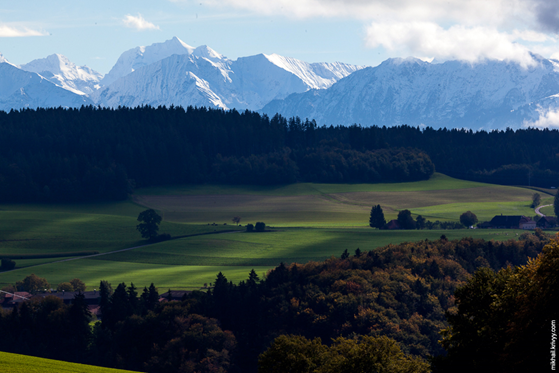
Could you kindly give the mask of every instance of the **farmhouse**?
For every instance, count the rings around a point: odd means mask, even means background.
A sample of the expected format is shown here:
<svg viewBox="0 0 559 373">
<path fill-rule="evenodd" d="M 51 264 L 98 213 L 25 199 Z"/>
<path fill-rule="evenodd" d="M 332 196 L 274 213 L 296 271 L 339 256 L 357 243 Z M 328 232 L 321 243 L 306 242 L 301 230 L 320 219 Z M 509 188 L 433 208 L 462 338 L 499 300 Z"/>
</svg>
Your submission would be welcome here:
<svg viewBox="0 0 559 373">
<path fill-rule="evenodd" d="M 191 293 L 193 291 L 188 291 L 178 290 L 172 291 L 170 290 L 160 295 L 159 302 L 165 302 L 170 300 L 175 301 L 180 301 L 184 299 L 184 297 Z"/>
<path fill-rule="evenodd" d="M 24 301 L 32 299 L 40 299 L 49 296 L 54 296 L 61 299 L 66 304 L 71 304 L 75 296 L 79 292 L 72 292 L 59 291 L 55 292 L 48 292 L 33 294 L 26 292 L 18 292 L 5 294 L 4 300 L 0 305 L 2 308 L 9 309 L 14 308 Z M 98 291 L 88 291 L 82 292 L 85 301 L 88 306 L 88 308 L 92 313 L 99 306 L 100 295 Z"/>
<path fill-rule="evenodd" d="M 396 220 L 391 220 L 386 224 L 385 229 L 401 229 L 401 227 L 398 221 Z"/>
<path fill-rule="evenodd" d="M 548 216 L 544 216 L 540 218 L 537 223 L 537 227 L 545 229 L 548 228 L 553 228 L 557 226 L 557 218 Z"/>
<path fill-rule="evenodd" d="M 499 215 L 501 216 L 496 216 L 491 220 L 487 226 L 490 228 L 505 229 L 522 229 L 531 230 L 536 228 L 536 222 L 529 217 L 523 216 L 507 216 Z"/>
<path fill-rule="evenodd" d="M 5 293 L 4 296 L 3 300 L 0 304 L 0 308 L 9 309 L 13 308 L 18 304 L 26 300 L 31 299 L 33 295 L 27 292 L 16 292 L 14 293 Z"/>
</svg>

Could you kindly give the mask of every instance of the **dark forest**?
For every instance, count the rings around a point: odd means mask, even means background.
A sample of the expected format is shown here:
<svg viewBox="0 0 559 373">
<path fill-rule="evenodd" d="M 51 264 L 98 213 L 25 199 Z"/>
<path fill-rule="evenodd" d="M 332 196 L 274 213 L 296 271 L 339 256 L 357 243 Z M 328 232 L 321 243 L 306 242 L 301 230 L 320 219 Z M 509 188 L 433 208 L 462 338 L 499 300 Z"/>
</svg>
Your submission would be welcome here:
<svg viewBox="0 0 559 373">
<path fill-rule="evenodd" d="M 277 116 L 272 118 L 249 111 L 242 112 L 203 108 L 159 107 L 146 107 L 109 109 L 86 107 L 79 109 L 43 109 L 0 112 L 0 200 L 14 202 L 123 200 L 137 187 L 193 183 L 256 184 L 283 184 L 295 182 L 366 183 L 411 181 L 428 179 L 435 170 L 457 178 L 509 185 L 556 186 L 559 176 L 559 131 L 530 129 L 486 132 L 456 129 L 415 128 L 404 125 L 395 127 L 319 126 L 313 121 Z"/>
</svg>

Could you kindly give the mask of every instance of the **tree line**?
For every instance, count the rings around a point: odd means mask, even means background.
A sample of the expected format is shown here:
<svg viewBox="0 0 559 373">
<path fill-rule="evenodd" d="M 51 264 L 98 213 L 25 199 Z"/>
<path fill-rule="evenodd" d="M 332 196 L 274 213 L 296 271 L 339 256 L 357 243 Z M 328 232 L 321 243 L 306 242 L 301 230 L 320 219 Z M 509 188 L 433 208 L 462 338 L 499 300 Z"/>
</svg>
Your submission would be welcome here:
<svg viewBox="0 0 559 373">
<path fill-rule="evenodd" d="M 468 211 L 460 215 L 460 223 L 449 221 L 442 221 L 437 220 L 434 222 L 426 219 L 421 215 L 417 215 L 416 219 L 413 219 L 411 211 L 406 209 L 399 211 L 396 221 L 398 225 L 397 227 L 391 227 L 389 222 L 387 223 L 381 205 L 373 205 L 370 213 L 369 224 L 370 228 L 387 229 L 426 229 L 430 230 L 437 229 L 463 229 L 474 225 L 478 220 L 476 215 L 470 211 Z"/>
<path fill-rule="evenodd" d="M 49 296 L 43 301 L 25 302 L 16 312 L 0 312 L 1 350 L 147 372 L 257 372 L 260 355 L 261 371 L 271 364 L 281 367 L 284 349 L 292 348 L 298 360 L 325 365 L 321 369 L 293 371 L 325 372 L 352 366 L 359 360 L 333 358 L 348 348 L 362 352 L 363 358 L 370 358 L 371 349 L 384 348 L 384 362 L 405 361 L 424 370 L 427 357 L 448 354 L 448 359 L 439 360 L 440 367 L 455 366 L 469 355 L 461 353 L 459 327 L 483 327 L 482 323 L 468 326 L 470 312 L 484 312 L 488 309 L 481 306 L 493 298 L 473 298 L 475 308 L 469 307 L 471 296 L 467 290 L 457 291 L 482 272 L 485 283 L 494 290 L 489 274 L 508 266 L 532 265 L 529 259 L 537 256 L 546 244 L 556 248 L 557 244 L 539 231 L 535 234 L 526 233 L 517 241 L 496 242 L 469 238 L 450 241 L 445 238 L 392 245 L 366 252 L 357 249 L 351 256 L 347 249 L 341 257 L 303 264 L 282 264 L 268 272 L 262 280 L 253 269 L 245 281 L 234 284 L 220 272 L 210 290 L 185 295 L 181 301 L 158 302 L 158 291 L 153 285 L 140 292 L 132 285 L 119 284 L 115 289 L 104 280 L 100 285 L 102 321 L 92 329 L 84 327 L 89 321 L 87 309 L 79 298 L 73 305 L 65 305 Z M 447 344 L 439 345 L 439 331 L 447 329 Z M 552 281 L 558 277 L 549 276 L 556 259 L 544 273 Z M 314 349 L 322 354 L 306 356 L 306 352 Z M 495 354 L 502 346 L 497 343 L 492 347 Z M 461 314 L 466 316 L 454 319 L 448 316 Z M 472 342 L 467 349 L 475 349 L 477 344 Z M 62 329 L 69 333 L 56 334 Z M 516 341 L 523 342 L 520 334 Z"/>
<path fill-rule="evenodd" d="M 160 107 L 145 107 L 112 109 L 88 107 L 77 109 L 43 109 L 0 112 L 0 201 L 49 201 L 124 200 L 134 187 L 188 183 L 279 184 L 299 181 L 350 182 L 405 181 L 428 179 L 434 171 L 433 163 L 425 153 L 408 147 L 361 149 L 353 149 L 347 144 L 318 139 L 313 133 L 318 129 L 315 122 L 302 122 L 297 118 L 287 119 L 277 116 L 272 118 L 248 111 L 242 112 L 202 108 Z"/>
<path fill-rule="evenodd" d="M 0 113 L 0 200 L 5 201 L 45 201 L 122 200 L 136 187 L 184 183 L 273 184 L 301 181 L 318 182 L 391 182 L 428 179 L 435 170 L 458 178 L 504 184 L 528 185 L 548 187 L 556 185 L 559 178 L 559 130 L 528 129 L 485 132 L 457 129 L 414 128 L 406 125 L 394 127 L 330 126 L 319 127 L 314 121 L 263 115 L 249 111 L 175 107 L 97 108 L 89 106 L 78 109 L 28 109 Z"/>
</svg>

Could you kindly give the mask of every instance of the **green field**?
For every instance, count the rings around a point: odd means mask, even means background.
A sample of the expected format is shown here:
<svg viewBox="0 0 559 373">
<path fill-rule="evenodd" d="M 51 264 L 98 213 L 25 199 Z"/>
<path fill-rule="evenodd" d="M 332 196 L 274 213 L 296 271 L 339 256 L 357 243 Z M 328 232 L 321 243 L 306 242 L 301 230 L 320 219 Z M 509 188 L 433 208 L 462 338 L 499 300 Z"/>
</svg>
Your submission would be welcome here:
<svg viewBox="0 0 559 373">
<path fill-rule="evenodd" d="M 132 372 L 124 370 L 114 369 L 95 366 L 81 364 L 71 363 L 55 360 L 41 358 L 30 356 L 0 352 L 0 372 L 7 373 L 58 373 L 63 372 L 74 373 L 107 373 Z"/>
<path fill-rule="evenodd" d="M 458 221 L 460 214 L 468 210 L 476 213 L 480 221 L 489 220 L 497 214 L 534 216 L 534 211 L 530 207 L 533 190 L 526 188 L 492 185 L 455 179 L 436 173 L 430 180 L 418 182 L 387 184 L 326 184 L 300 183 L 280 187 L 200 186 L 186 186 L 169 189 L 157 188 L 141 189 L 136 192 L 133 200 L 139 204 L 161 210 L 166 220 L 194 224 L 230 222 L 231 216 L 238 215 L 246 222 L 264 221 L 269 225 L 280 227 L 345 227 L 366 226 L 372 205 L 381 204 L 387 220 L 396 218 L 399 210 L 408 209 L 415 215 L 420 214 L 430 220 L 449 220 Z"/>
<path fill-rule="evenodd" d="M 367 228 L 371 205 L 381 204 L 387 220 L 395 218 L 399 210 L 410 209 L 414 216 L 420 214 L 430 220 L 458 220 L 461 213 L 470 210 L 482 221 L 491 219 L 495 214 L 535 216 L 530 206 L 533 189 L 492 185 L 454 179 L 436 173 L 431 180 L 409 183 L 385 184 L 324 184 L 302 183 L 278 187 L 208 186 L 187 186 L 141 189 L 128 202 L 96 204 L 54 205 L 0 205 L 0 256 L 28 256 L 28 259 L 16 259 L 16 270 L 0 274 L 0 286 L 20 280 L 31 273 L 44 277 L 53 285 L 78 277 L 92 289 L 97 287 L 101 279 L 112 283 L 127 282 L 142 287 L 154 282 L 159 288 L 198 288 L 213 281 L 219 270 L 235 282 L 245 279 L 253 267 L 260 275 L 281 262 L 304 262 L 338 256 L 346 249 L 352 254 L 359 247 L 363 252 L 392 243 L 438 238 L 443 234 L 452 239 L 467 236 L 499 240 L 517 237 L 520 232 L 487 230 L 405 231 L 384 231 Z M 169 232 L 173 237 L 205 233 L 210 235 L 187 237 L 116 253 L 111 252 L 144 245 L 135 227 L 137 214 L 147 207 L 154 208 L 163 216 L 160 232 Z M 264 221 L 274 231 L 262 233 L 245 233 L 243 228 L 232 225 L 231 218 L 237 215 L 242 217 L 242 224 Z M 542 194 L 542 205 L 550 202 L 552 197 Z M 106 255 L 84 257 L 78 255 L 93 252 Z M 237 230 L 231 233 L 219 233 L 226 230 Z"/>
</svg>

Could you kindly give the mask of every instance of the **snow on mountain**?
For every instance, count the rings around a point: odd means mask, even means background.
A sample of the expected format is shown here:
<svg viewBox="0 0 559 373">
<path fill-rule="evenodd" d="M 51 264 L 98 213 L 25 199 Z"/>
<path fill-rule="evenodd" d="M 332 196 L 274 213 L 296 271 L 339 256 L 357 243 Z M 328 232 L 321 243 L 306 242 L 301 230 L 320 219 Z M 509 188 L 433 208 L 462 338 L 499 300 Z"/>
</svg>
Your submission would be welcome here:
<svg viewBox="0 0 559 373">
<path fill-rule="evenodd" d="M 11 64 L 0 52 L 0 63 L 7 63 L 12 65 L 14 66 L 16 65 Z"/>
<path fill-rule="evenodd" d="M 284 57 L 276 54 L 270 55 L 262 55 L 272 63 L 286 71 L 290 72 L 300 78 L 309 88 L 320 89 L 327 88 L 340 79 L 362 68 L 358 66 L 340 63 L 316 63 L 312 64 L 288 57 Z"/>
<path fill-rule="evenodd" d="M 363 69 L 343 78 L 326 90 L 311 90 L 307 92 L 293 94 L 282 100 L 273 100 L 260 111 L 269 115 L 279 113 L 287 117 L 296 116 L 317 120 L 318 124 L 332 124 L 393 125 L 406 124 L 414 126 L 423 125 L 435 127 L 463 127 L 475 129 L 486 129 L 511 127 L 517 128 L 539 116 L 545 105 L 550 105 L 558 99 L 550 97 L 559 93 L 559 63 L 549 60 L 533 55 L 534 65 L 524 68 L 513 62 L 491 60 L 475 64 L 457 61 L 450 61 L 438 64 L 432 64 L 416 59 L 389 59 L 378 66 Z"/>
<path fill-rule="evenodd" d="M 102 86 L 108 86 L 116 80 L 129 74 L 140 68 L 159 61 L 175 54 L 180 55 L 189 55 L 193 53 L 195 48 L 188 45 L 176 37 L 161 43 L 156 43 L 149 46 L 142 46 L 131 49 L 123 53 L 109 72 L 101 81 Z"/>
<path fill-rule="evenodd" d="M 139 47 L 124 53 L 108 75 L 102 80 L 102 84 L 111 83 L 93 96 L 99 104 L 114 107 L 121 105 L 192 105 L 255 110 L 260 109 L 271 100 L 284 98 L 295 92 L 303 92 L 312 88 L 326 88 L 342 77 L 347 76 L 361 67 L 339 63 L 328 64 L 324 63 L 311 64 L 291 58 L 262 54 L 230 60 L 207 46 L 191 47 L 176 38 L 165 42 L 145 47 Z M 189 96 L 184 94 L 187 85 L 199 93 Z M 196 85 L 192 77 L 196 77 Z"/>
<path fill-rule="evenodd" d="M 58 86 L 36 73 L 23 70 L 7 62 L 3 57 L 0 61 L 0 110 L 7 111 L 14 109 L 46 107 L 79 107 L 92 104 L 91 100 L 85 96 L 79 95 Z"/>
<path fill-rule="evenodd" d="M 99 88 L 99 83 L 103 75 L 86 66 L 78 67 L 64 56 L 59 54 L 54 54 L 42 59 L 36 59 L 19 67 L 23 70 L 33 72 L 39 74 L 50 81 L 59 86 L 80 95 L 89 95 Z"/>
<path fill-rule="evenodd" d="M 119 105 L 133 107 L 141 105 L 157 106 L 162 105 L 189 106 L 206 106 L 226 108 L 220 97 L 215 94 L 210 87 L 210 82 L 198 77 L 204 75 L 212 77 L 214 85 L 218 84 L 214 79 L 228 81 L 227 72 L 223 70 L 221 66 L 217 65 L 206 59 L 186 55 L 172 55 L 172 56 L 138 69 L 124 77 L 119 79 L 109 86 L 101 90 L 96 97 L 98 103 L 104 106 L 115 107 Z"/>
</svg>

